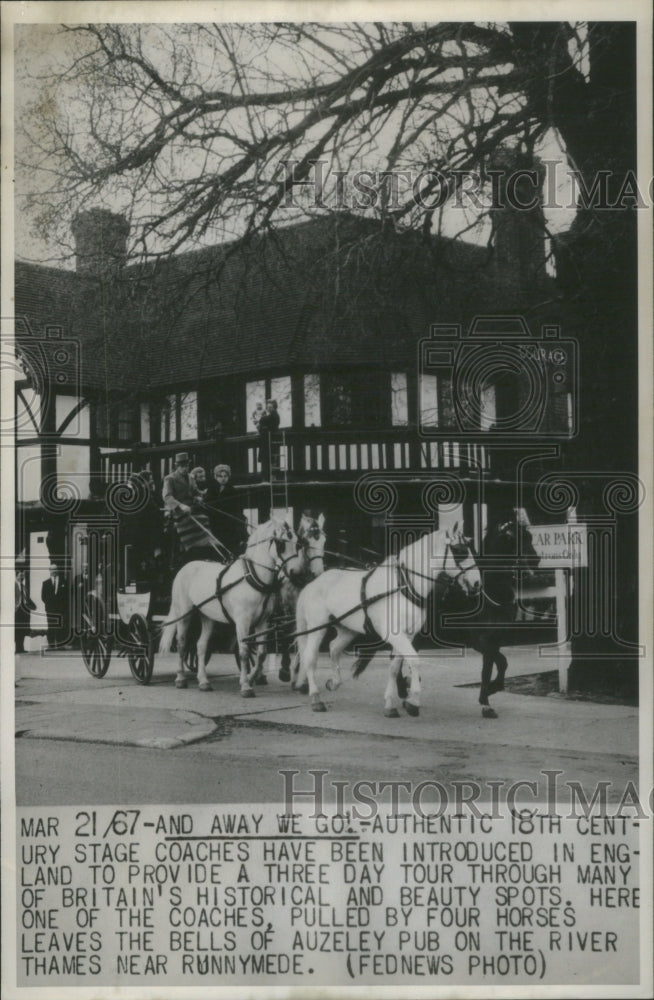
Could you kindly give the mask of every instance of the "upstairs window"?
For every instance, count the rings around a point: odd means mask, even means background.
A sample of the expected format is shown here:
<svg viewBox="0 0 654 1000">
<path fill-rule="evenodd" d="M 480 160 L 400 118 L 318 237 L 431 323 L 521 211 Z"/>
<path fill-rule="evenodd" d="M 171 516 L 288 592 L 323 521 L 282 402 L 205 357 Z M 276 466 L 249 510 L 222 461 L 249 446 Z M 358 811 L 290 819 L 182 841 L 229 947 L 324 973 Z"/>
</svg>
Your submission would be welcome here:
<svg viewBox="0 0 654 1000">
<path fill-rule="evenodd" d="M 304 378 L 304 426 L 307 428 L 321 426 L 320 374 L 307 374 Z"/>
<path fill-rule="evenodd" d="M 135 407 L 130 403 L 122 403 L 118 408 L 116 416 L 116 435 L 121 442 L 132 442 L 138 438 L 136 427 L 136 414 Z"/>
<path fill-rule="evenodd" d="M 266 396 L 266 382 L 263 378 L 262 380 L 251 381 L 246 383 L 246 429 L 249 433 L 256 432 L 257 428 L 254 419 L 254 415 L 259 403 L 262 409 L 265 408 Z"/>
<path fill-rule="evenodd" d="M 487 431 L 495 426 L 497 418 L 496 411 L 496 393 L 494 384 L 489 384 L 482 389 L 481 396 L 481 418 L 480 422 L 481 430 Z"/>
<path fill-rule="evenodd" d="M 351 380 L 348 376 L 334 373 L 326 373 L 323 379 L 323 405 L 325 416 L 325 424 L 332 426 L 339 426 L 350 427 L 353 422 L 353 386 Z"/>
<path fill-rule="evenodd" d="M 408 404 L 407 375 L 402 372 L 393 372 L 391 375 L 391 421 L 393 426 L 408 426 Z"/>
<path fill-rule="evenodd" d="M 167 443 L 177 441 L 177 400 L 175 395 L 171 395 L 166 398 L 161 407 L 160 416 L 160 437 L 161 443 Z"/>
<path fill-rule="evenodd" d="M 150 412 L 149 404 L 145 403 L 140 403 L 140 439 L 142 443 L 150 443 L 151 439 Z"/>
<path fill-rule="evenodd" d="M 198 418 L 197 395 L 196 391 L 190 391 L 179 395 L 180 418 L 179 422 L 180 432 L 179 436 L 181 440 L 193 440 L 198 438 Z"/>
<path fill-rule="evenodd" d="M 438 426 L 439 409 L 438 404 L 438 393 L 437 376 L 433 374 L 424 373 L 420 375 L 419 388 L 419 399 L 420 427 L 434 427 Z"/>
<path fill-rule="evenodd" d="M 270 394 L 269 398 L 276 400 L 280 419 L 280 428 L 287 428 L 292 426 L 292 398 L 291 379 L 289 375 L 270 379 Z"/>
<path fill-rule="evenodd" d="M 270 379 L 262 379 L 246 383 L 246 428 L 249 433 L 256 432 L 257 428 L 253 417 L 259 403 L 265 409 L 266 399 L 274 399 L 277 403 L 277 407 L 280 419 L 280 429 L 292 427 L 292 388 L 290 376 L 280 376 Z"/>
</svg>

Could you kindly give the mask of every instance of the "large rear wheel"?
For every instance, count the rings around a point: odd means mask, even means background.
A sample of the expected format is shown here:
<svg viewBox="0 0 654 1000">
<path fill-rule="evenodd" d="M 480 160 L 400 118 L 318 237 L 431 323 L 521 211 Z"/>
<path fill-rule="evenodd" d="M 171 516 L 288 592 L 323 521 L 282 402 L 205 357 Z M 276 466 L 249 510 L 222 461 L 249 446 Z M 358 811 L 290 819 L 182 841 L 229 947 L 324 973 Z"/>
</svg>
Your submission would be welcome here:
<svg viewBox="0 0 654 1000">
<path fill-rule="evenodd" d="M 107 672 L 111 658 L 112 644 L 112 637 L 107 628 L 108 622 L 103 600 L 93 593 L 89 593 L 86 599 L 83 614 L 82 632 L 80 637 L 82 654 L 86 666 L 90 674 L 97 679 L 104 677 Z"/>
<path fill-rule="evenodd" d="M 152 636 L 147 620 L 140 613 L 134 613 L 131 618 L 128 627 L 128 635 L 129 643 L 128 660 L 131 672 L 135 680 L 142 685 L 149 684 L 152 676 L 154 661 L 154 652 Z"/>
</svg>

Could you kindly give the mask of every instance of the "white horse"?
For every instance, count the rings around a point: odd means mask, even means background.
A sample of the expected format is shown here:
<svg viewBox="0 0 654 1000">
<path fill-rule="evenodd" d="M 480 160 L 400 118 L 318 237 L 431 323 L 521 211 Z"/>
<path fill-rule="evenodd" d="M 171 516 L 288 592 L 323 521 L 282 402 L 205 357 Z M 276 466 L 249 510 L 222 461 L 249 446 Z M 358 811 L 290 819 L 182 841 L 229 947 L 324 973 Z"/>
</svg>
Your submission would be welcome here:
<svg viewBox="0 0 654 1000">
<path fill-rule="evenodd" d="M 275 610 L 279 623 L 277 631 L 277 648 L 281 661 L 278 677 L 282 681 L 288 681 L 296 671 L 296 664 L 291 668 L 292 659 L 297 659 L 297 654 L 292 654 L 293 639 L 288 637 L 288 633 L 293 631 L 295 623 L 297 602 L 301 589 L 310 581 L 324 572 L 324 554 L 326 539 L 324 530 L 325 518 L 323 512 L 316 519 L 304 513 L 297 530 L 298 542 L 303 554 L 303 562 L 299 572 L 290 574 L 283 579 Z"/>
<path fill-rule="evenodd" d="M 227 565 L 217 562 L 193 561 L 185 565 L 177 574 L 173 583 L 169 625 L 165 625 L 160 643 L 160 652 L 170 652 L 176 635 L 179 655 L 179 669 L 175 682 L 177 688 L 187 688 L 185 657 L 190 613 L 194 607 L 201 611 L 202 629 L 198 644 L 198 684 L 201 691 L 212 690 L 205 670 L 209 658 L 208 646 L 214 623 L 233 623 L 236 630 L 240 669 L 240 687 L 242 697 L 254 697 L 253 679 L 257 676 L 266 653 L 265 641 L 259 637 L 272 611 L 279 579 L 299 571 L 303 557 L 296 534 L 286 522 L 271 520 L 257 527 L 250 536 L 244 555 Z M 257 647 L 256 666 L 249 671 L 252 645 Z"/>
<path fill-rule="evenodd" d="M 330 645 L 332 676 L 327 686 L 333 690 L 341 684 L 340 655 L 357 635 L 374 636 L 390 644 L 393 652 L 385 695 L 385 717 L 398 717 L 396 675 L 405 657 L 410 667 L 411 677 L 409 693 L 403 705 L 410 715 L 419 715 L 421 684 L 413 638 L 424 625 L 426 600 L 436 581 L 443 574 L 455 580 L 469 594 L 477 593 L 481 586 L 480 574 L 466 541 L 456 523 L 452 531 L 440 530 L 424 536 L 370 571 L 329 570 L 307 585 L 301 593 L 297 605 L 297 625 L 300 667 L 295 687 L 302 688 L 306 678 L 313 711 L 325 711 L 315 676 L 319 647 L 328 627 L 333 624 L 337 633 Z"/>
</svg>

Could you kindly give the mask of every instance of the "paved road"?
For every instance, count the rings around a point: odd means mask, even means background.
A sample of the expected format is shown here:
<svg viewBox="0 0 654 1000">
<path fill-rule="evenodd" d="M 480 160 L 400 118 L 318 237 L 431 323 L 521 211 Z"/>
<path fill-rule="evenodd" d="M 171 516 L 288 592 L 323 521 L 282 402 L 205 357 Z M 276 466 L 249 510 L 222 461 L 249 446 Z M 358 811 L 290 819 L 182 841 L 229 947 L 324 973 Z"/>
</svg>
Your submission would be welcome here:
<svg viewBox="0 0 654 1000">
<path fill-rule="evenodd" d="M 88 675 L 81 660 L 72 653 L 47 658 L 27 654 L 20 658 L 16 697 L 16 754 L 17 802 L 23 805 L 53 804 L 245 802 L 282 801 L 285 786 L 279 770 L 298 770 L 295 780 L 302 789 L 313 785 L 312 770 L 328 770 L 322 785 L 326 800 L 335 797 L 333 782 L 381 781 L 440 782 L 450 794 L 462 780 L 481 782 L 483 798 L 490 796 L 489 781 L 537 781 L 544 796 L 543 768 L 563 771 L 557 782 L 578 781 L 589 795 L 599 780 L 613 782 L 611 798 L 619 798 L 627 782 L 637 777 L 637 709 L 573 701 L 558 696 L 538 697 L 504 693 L 493 698 L 500 717 L 493 721 L 481 719 L 476 690 L 467 686 L 478 679 L 479 661 L 475 655 L 454 662 L 432 661 L 423 671 L 423 706 L 419 718 L 385 719 L 382 714 L 387 659 L 379 657 L 357 682 L 347 677 L 338 692 L 326 693 L 327 713 L 312 713 L 306 700 L 272 677 L 254 701 L 240 699 L 232 658 L 215 655 L 210 665 L 214 691 L 176 691 L 173 685 L 175 657 L 158 657 L 152 684 L 145 688 L 134 683 L 125 660 L 114 657 L 108 675 L 99 682 Z M 532 651 L 516 651 L 512 660 L 513 674 L 544 669 Z M 425 786 L 423 802 L 436 801 L 441 793 Z M 389 802 L 390 789 L 379 797 Z"/>
</svg>

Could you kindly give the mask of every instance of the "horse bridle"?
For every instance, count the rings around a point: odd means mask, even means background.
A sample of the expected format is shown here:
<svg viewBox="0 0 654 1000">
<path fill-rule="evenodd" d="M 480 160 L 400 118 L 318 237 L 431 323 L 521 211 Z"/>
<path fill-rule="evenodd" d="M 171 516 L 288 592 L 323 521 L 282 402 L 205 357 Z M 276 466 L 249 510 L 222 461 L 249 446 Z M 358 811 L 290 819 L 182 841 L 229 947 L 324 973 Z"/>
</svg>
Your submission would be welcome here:
<svg viewBox="0 0 654 1000">
<path fill-rule="evenodd" d="M 305 549 L 305 559 L 309 566 L 313 560 L 324 559 L 324 551 L 310 556 L 308 554 L 308 550 L 311 546 L 310 544 L 311 540 L 317 540 L 322 537 L 326 537 L 316 521 L 311 526 L 308 530 L 303 532 L 302 536 L 298 536 L 298 547 Z"/>
<path fill-rule="evenodd" d="M 290 532 L 286 537 L 281 537 L 273 535 L 271 539 L 271 547 L 274 543 L 277 555 L 277 564 L 275 567 L 275 573 L 281 573 L 287 580 L 292 581 L 291 575 L 286 568 L 287 564 L 297 557 L 302 546 L 301 540 L 295 535 L 296 542 L 295 549 L 290 555 L 284 557 L 283 552 L 287 542 L 292 541 L 294 534 Z"/>
<path fill-rule="evenodd" d="M 447 576 L 448 585 L 454 585 L 462 575 L 464 575 L 474 567 L 474 559 L 472 560 L 473 565 L 462 569 L 461 563 L 457 559 L 455 549 L 459 548 L 464 549 L 466 554 L 472 558 L 472 551 L 470 546 L 464 542 L 447 542 L 443 556 L 443 564 L 440 571 L 439 576 Z M 454 576 L 446 572 L 446 566 L 448 553 L 451 553 L 454 562 L 459 571 Z"/>
</svg>

